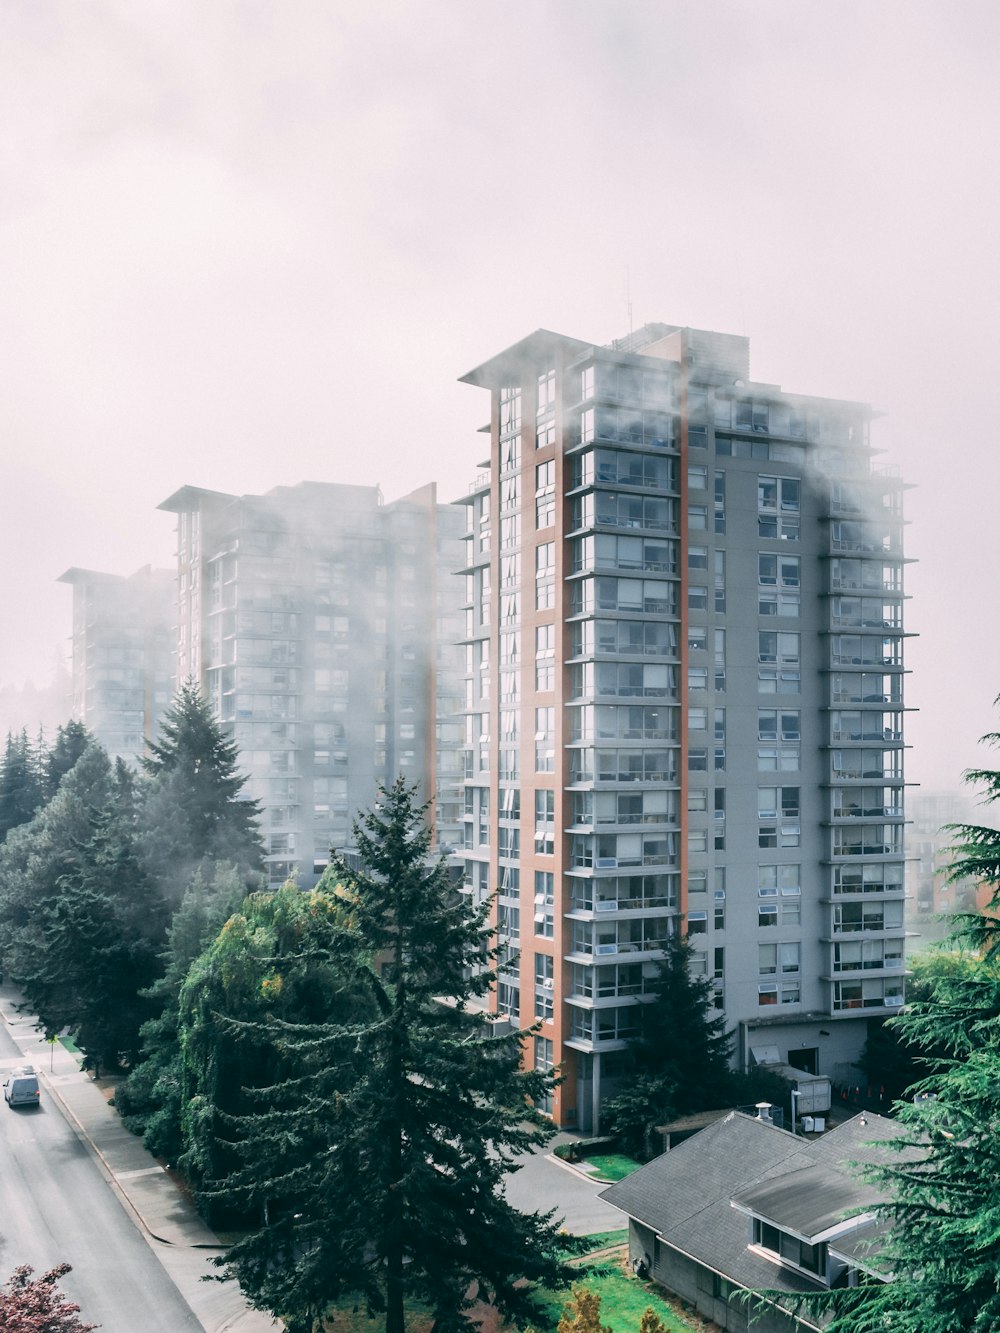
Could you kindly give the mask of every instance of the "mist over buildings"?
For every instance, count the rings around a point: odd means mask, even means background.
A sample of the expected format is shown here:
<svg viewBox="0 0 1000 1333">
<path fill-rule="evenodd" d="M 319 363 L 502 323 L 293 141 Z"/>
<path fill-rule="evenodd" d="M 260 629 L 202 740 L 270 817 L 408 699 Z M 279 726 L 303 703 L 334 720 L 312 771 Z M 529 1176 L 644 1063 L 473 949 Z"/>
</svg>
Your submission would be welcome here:
<svg viewBox="0 0 1000 1333">
<path fill-rule="evenodd" d="M 173 518 L 156 507 L 184 484 L 244 496 L 304 479 L 382 488 L 388 502 L 433 479 L 443 501 L 462 495 L 477 470 L 481 406 L 454 381 L 462 369 L 539 325 L 605 343 L 628 327 L 626 270 L 634 324 L 661 319 L 750 336 L 754 380 L 780 381 L 786 391 L 870 401 L 880 413 L 871 438 L 910 483 L 907 586 L 909 694 L 909 776 L 931 787 L 953 786 L 994 720 L 999 634 L 988 603 L 998 466 L 988 434 L 998 389 L 987 359 L 999 313 L 992 236 L 1000 178 L 991 139 L 999 95 L 993 65 L 1000 15 L 988 2 L 948 10 L 928 0 L 813 7 L 789 0 L 701 5 L 510 4 L 492 13 L 456 2 L 413 8 L 398 3 L 200 6 L 182 0 L 171 6 L 9 4 L 0 14 L 5 76 L 0 82 L 0 287 L 5 293 L 0 362 L 4 447 L 0 455 L 6 632 L 0 651 L 0 727 L 19 722 L 11 690 L 46 686 L 70 633 L 70 593 L 55 580 L 71 566 L 119 573 L 173 565 Z"/>
</svg>

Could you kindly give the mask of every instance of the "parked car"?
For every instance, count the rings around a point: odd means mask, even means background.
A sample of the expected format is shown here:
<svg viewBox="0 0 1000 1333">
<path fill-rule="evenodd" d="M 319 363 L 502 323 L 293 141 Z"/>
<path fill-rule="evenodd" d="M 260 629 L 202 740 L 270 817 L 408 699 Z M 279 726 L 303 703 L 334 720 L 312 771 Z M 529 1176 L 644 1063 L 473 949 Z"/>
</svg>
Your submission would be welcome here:
<svg viewBox="0 0 1000 1333">
<path fill-rule="evenodd" d="M 32 1066 L 24 1066 L 10 1072 L 3 1084 L 3 1096 L 9 1106 L 38 1106 L 40 1101 L 38 1079 Z"/>
</svg>

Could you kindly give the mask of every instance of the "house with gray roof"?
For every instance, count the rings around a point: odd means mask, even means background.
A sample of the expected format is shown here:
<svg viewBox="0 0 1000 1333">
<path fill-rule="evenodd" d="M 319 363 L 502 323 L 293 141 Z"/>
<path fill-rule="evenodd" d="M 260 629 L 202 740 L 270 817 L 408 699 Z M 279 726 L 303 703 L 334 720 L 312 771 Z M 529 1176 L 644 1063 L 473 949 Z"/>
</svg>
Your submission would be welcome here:
<svg viewBox="0 0 1000 1333">
<path fill-rule="evenodd" d="M 628 1215 L 632 1268 L 646 1273 L 730 1333 L 803 1333 L 824 1328 L 824 1316 L 809 1312 L 795 1313 L 799 1297 L 834 1287 L 855 1285 L 862 1270 L 880 1277 L 877 1254 L 885 1232 L 874 1211 L 886 1195 L 862 1179 L 862 1167 L 896 1158 L 893 1149 L 879 1145 L 902 1132 L 897 1123 L 867 1112 L 811 1141 L 799 1138 L 762 1119 L 732 1112 L 603 1192 L 601 1196 Z M 743 1292 L 765 1290 L 784 1294 L 785 1300 L 762 1313 L 746 1302 Z"/>
</svg>

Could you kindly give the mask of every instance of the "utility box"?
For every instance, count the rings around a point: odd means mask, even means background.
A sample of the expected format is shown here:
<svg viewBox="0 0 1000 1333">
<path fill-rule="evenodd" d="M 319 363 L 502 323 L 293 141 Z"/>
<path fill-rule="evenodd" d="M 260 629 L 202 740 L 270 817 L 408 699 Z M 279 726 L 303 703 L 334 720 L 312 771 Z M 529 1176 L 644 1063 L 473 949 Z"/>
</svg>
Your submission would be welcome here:
<svg viewBox="0 0 1000 1333">
<path fill-rule="evenodd" d="M 832 1091 L 830 1079 L 826 1076 L 816 1075 L 800 1070 L 786 1063 L 769 1062 L 761 1066 L 785 1080 L 798 1093 L 796 1111 L 798 1117 L 805 1115 L 824 1115 L 830 1111 L 832 1103 Z"/>
</svg>

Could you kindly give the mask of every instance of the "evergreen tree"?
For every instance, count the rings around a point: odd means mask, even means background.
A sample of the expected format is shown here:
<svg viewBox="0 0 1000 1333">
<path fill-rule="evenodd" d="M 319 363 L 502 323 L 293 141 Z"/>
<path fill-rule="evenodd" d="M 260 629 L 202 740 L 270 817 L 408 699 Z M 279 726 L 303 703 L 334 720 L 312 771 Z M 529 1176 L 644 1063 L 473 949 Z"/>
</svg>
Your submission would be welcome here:
<svg viewBox="0 0 1000 1333">
<path fill-rule="evenodd" d="M 141 1061 L 132 1067 L 126 1079 L 116 1092 L 115 1103 L 130 1131 L 142 1135 L 145 1146 L 154 1154 L 175 1164 L 183 1150 L 182 1120 L 184 1068 L 179 1029 L 179 1003 L 182 986 L 193 963 L 211 944 L 228 918 L 238 910 L 245 893 L 245 882 L 231 865 L 215 865 L 211 880 L 206 880 L 201 869 L 196 871 L 170 924 L 162 958 L 163 974 L 146 993 L 155 1013 L 140 1029 Z"/>
<path fill-rule="evenodd" d="M 886 1279 L 814 1299 L 810 1304 L 831 1319 L 825 1333 L 993 1333 L 1000 1327 L 1000 1199 L 996 1186 L 1000 1173 L 1000 995 L 1000 917 L 986 914 L 958 918 L 954 943 L 972 945 L 977 954 L 955 954 L 927 973 L 925 992 L 888 1024 L 930 1072 L 908 1090 L 916 1098 L 896 1104 L 896 1118 L 908 1131 L 890 1145 L 899 1157 L 869 1171 L 869 1178 L 884 1189 L 888 1201 L 878 1211 L 888 1230 L 888 1241 L 872 1261 Z M 1000 830 L 980 825 L 959 825 L 951 877 L 974 876 L 994 888 L 993 907 L 1000 897 Z M 986 785 L 988 803 L 1000 799 L 1000 772 L 974 769 L 966 778 Z M 996 745 L 1000 737 L 994 733 L 983 740 Z"/>
<path fill-rule="evenodd" d="M 240 796 L 246 779 L 238 770 L 238 747 L 222 730 L 193 681 L 183 684 L 162 723 L 160 740 L 149 745 L 150 755 L 142 762 L 147 776 L 142 809 L 142 844 L 146 864 L 171 902 L 177 905 L 197 866 L 215 862 L 233 863 L 246 875 L 249 888 L 262 866 L 262 851 L 257 827 L 258 803 Z"/>
<path fill-rule="evenodd" d="M 735 1086 L 729 1067 L 731 1037 L 726 1033 L 723 1013 L 713 1010 L 711 988 L 707 978 L 691 975 L 689 942 L 677 936 L 668 943 L 654 984 L 653 999 L 639 1010 L 640 1032 L 630 1049 L 631 1072 L 622 1091 L 604 1104 L 602 1120 L 606 1130 L 619 1136 L 625 1148 L 642 1157 L 651 1157 L 653 1125 L 673 1117 L 725 1105 L 732 1098 Z"/>
<path fill-rule="evenodd" d="M 138 994 L 156 978 L 165 922 L 161 903 L 137 859 L 134 816 L 120 770 L 114 773 L 101 746 L 91 745 L 64 779 L 55 798 L 31 823 L 11 834 L 0 858 L 0 923 L 9 967 L 48 1032 L 70 1027 L 93 1065 L 116 1066 L 120 1057 L 135 1059 L 140 1025 L 149 1014 L 149 1005 Z"/>
<path fill-rule="evenodd" d="M 71 721 L 58 727 L 55 741 L 49 750 L 39 747 L 39 772 L 43 775 L 45 796 L 48 801 L 54 796 L 62 779 L 73 767 L 93 739 L 92 735 L 80 721 Z"/>
<path fill-rule="evenodd" d="M 367 1000 L 370 1016 L 348 1022 L 250 1024 L 243 1039 L 272 1042 L 301 1074 L 256 1096 L 256 1112 L 233 1121 L 233 1139 L 244 1166 L 219 1187 L 225 1195 L 261 1207 L 264 1223 L 232 1247 L 224 1262 L 255 1304 L 281 1314 L 290 1329 L 312 1331 L 329 1305 L 342 1297 L 365 1300 L 370 1309 L 385 1312 L 386 1333 L 402 1333 L 404 1296 L 426 1302 L 439 1333 L 470 1329 L 469 1309 L 475 1298 L 492 1301 L 504 1315 L 525 1322 L 535 1312 L 531 1282 L 562 1280 L 569 1274 L 556 1255 L 560 1240 L 550 1216 L 521 1215 L 507 1203 L 500 1188 L 517 1155 L 544 1139 L 547 1124 L 535 1109 L 552 1084 L 546 1074 L 520 1071 L 523 1033 L 495 1034 L 469 1003 L 489 989 L 493 957 L 484 911 L 474 912 L 451 887 L 444 866 L 429 860 L 430 837 L 411 789 L 399 780 L 354 827 L 361 871 L 337 859 L 331 868 L 343 909 L 331 919 L 330 955 L 346 988 Z"/>
<path fill-rule="evenodd" d="M 288 1082 L 293 1104 L 297 1103 L 304 1062 L 290 1057 L 282 1040 L 238 1039 L 265 1023 L 306 1025 L 334 1021 L 352 1023 L 366 1013 L 331 962 L 331 945 L 343 907 L 335 897 L 318 889 L 305 894 L 290 883 L 277 892 L 251 894 L 188 970 L 179 995 L 179 1045 L 181 1052 L 181 1150 L 175 1160 L 196 1188 L 210 1178 L 221 1179 L 237 1168 L 238 1160 L 226 1134 L 226 1125 L 252 1110 L 254 1090 L 263 1088 L 266 1111 L 280 1121 L 271 1104 L 271 1088 Z M 203 1194 L 200 1200 L 214 1222 L 242 1221 L 242 1216 L 223 1216 L 224 1202 L 213 1194 Z M 272 1208 L 281 1208 L 277 1193 L 271 1200 Z M 311 1152 L 303 1159 L 308 1170 Z"/>
<path fill-rule="evenodd" d="M 0 841 L 12 830 L 29 822 L 44 801 L 44 790 L 33 749 L 26 730 L 22 729 L 16 736 L 8 732 L 3 759 L 0 765 Z"/>
<path fill-rule="evenodd" d="M 980 959 L 959 970 L 944 970 L 935 976 L 927 998 L 912 1005 L 891 1021 L 910 1046 L 921 1052 L 932 1073 L 911 1088 L 919 1100 L 897 1103 L 896 1117 L 908 1131 L 889 1145 L 900 1158 L 868 1171 L 867 1176 L 884 1189 L 888 1202 L 878 1210 L 889 1229 L 888 1240 L 872 1261 L 887 1280 L 832 1293 L 809 1303 L 833 1319 L 824 1327 L 832 1333 L 993 1333 L 1000 1325 L 1000 1207 L 996 1186 L 1000 1173 L 1000 1146 L 995 1129 L 1000 1120 L 1000 968 L 995 960 Z"/>
</svg>

